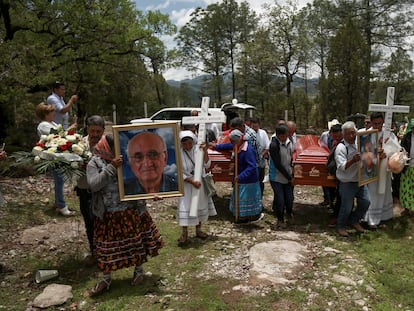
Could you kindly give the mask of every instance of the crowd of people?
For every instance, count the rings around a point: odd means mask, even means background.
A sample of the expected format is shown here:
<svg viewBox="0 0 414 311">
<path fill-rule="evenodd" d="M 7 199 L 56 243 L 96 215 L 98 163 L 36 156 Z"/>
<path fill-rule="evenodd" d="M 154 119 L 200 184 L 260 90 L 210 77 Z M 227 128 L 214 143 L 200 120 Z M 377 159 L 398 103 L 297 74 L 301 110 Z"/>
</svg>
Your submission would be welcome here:
<svg viewBox="0 0 414 311">
<path fill-rule="evenodd" d="M 147 198 L 141 199 L 121 200 L 122 193 L 119 186 L 118 169 L 127 161 L 133 174 L 123 183 L 125 195 L 153 194 L 153 200 L 160 200 L 160 193 L 179 190 L 177 177 L 164 173 L 168 157 L 166 142 L 155 132 L 145 131 L 134 134 L 127 143 L 127 159 L 115 154 L 114 137 L 110 134 L 105 134 L 105 121 L 101 116 L 93 115 L 85 120 L 85 144 L 93 155 L 87 164 L 85 175 L 79 178 L 75 188 L 88 239 L 90 254 L 86 260 L 95 263 L 102 272 L 102 277 L 90 291 L 90 295 L 97 295 L 109 290 L 112 283 L 111 272 L 123 268 L 134 267 L 131 284 L 138 285 L 144 280 L 143 264 L 149 256 L 157 256 L 164 243 L 159 231 L 147 209 Z M 294 187 L 295 181 L 292 163 L 297 144 L 296 123 L 281 119 L 277 120 L 274 133 L 270 136 L 262 129 L 258 118 L 246 118 L 234 117 L 229 124 L 230 129 L 219 139 L 217 124 L 209 124 L 206 138 L 199 142 L 197 125 L 184 125 L 179 134 L 179 150 L 181 170 L 176 173 L 182 175 L 183 195 L 177 199 L 177 219 L 181 232 L 177 242 L 178 246 L 186 246 L 189 241 L 189 227 L 195 227 L 195 238 L 206 239 L 210 235 L 201 228 L 209 217 L 217 214 L 213 198 L 203 185 L 203 179 L 211 168 L 208 148 L 216 150 L 230 150 L 235 164 L 232 183 L 232 193 L 228 208 L 237 223 L 256 222 L 264 217 L 262 200 L 264 191 L 264 181 L 267 174 L 273 194 L 272 210 L 276 219 L 274 228 L 286 228 L 294 219 Z M 413 215 L 414 207 L 414 119 L 406 123 L 404 128 L 384 141 L 384 115 L 375 111 L 364 122 L 365 128 L 358 130 L 352 120 L 341 124 L 337 119 L 329 124 L 329 129 L 320 136 L 319 144 L 333 152 L 336 165 L 336 187 L 322 187 L 324 201 L 320 205 L 328 205 L 332 210 L 332 218 L 328 225 L 335 227 L 339 236 L 349 237 L 348 225 L 352 227 L 359 233 L 363 233 L 367 228 L 376 229 L 386 225 L 387 221 L 393 218 L 393 194 L 398 186 L 398 197 L 404 210 L 403 215 Z M 40 102 L 35 111 L 40 120 L 37 130 L 38 136 L 47 135 L 60 124 L 67 130 L 78 130 L 77 119 L 70 125 L 69 111 L 79 98 L 74 94 L 66 104 L 64 100 L 65 84 L 57 81 L 46 103 Z M 371 170 L 375 161 L 386 161 L 392 155 L 386 153 L 383 147 L 389 140 L 393 140 L 407 151 L 410 160 L 400 173 L 381 171 L 378 179 L 360 185 L 359 164 Z M 57 170 L 52 170 L 55 194 L 54 208 L 62 216 L 73 216 L 64 199 L 64 181 Z M 363 149 L 358 145 L 357 136 L 359 130 L 378 133 L 365 139 Z M 201 180 L 196 180 L 196 155 L 198 151 L 202 153 Z M 193 199 L 195 195 L 200 198 L 195 215 L 191 213 Z M 0 153 L 0 160 L 6 159 L 7 155 L 3 149 Z M 380 190 L 380 182 L 385 182 L 385 191 Z"/>
<path fill-rule="evenodd" d="M 413 208 L 413 179 L 410 173 L 414 164 L 411 161 L 400 167 L 402 171 L 394 172 L 386 168 L 392 155 L 397 152 L 406 152 L 410 160 L 414 155 L 414 150 L 411 146 L 412 131 L 410 126 L 414 126 L 414 118 L 405 126 L 404 135 L 399 135 L 401 139 L 391 130 L 389 137 L 384 140 L 384 115 L 380 112 L 374 112 L 364 120 L 364 128 L 357 129 L 354 122 L 348 121 L 343 124 L 336 122 L 332 125 L 324 139 L 320 138 L 320 144 L 325 145 L 331 150 L 336 146 L 335 151 L 337 188 L 324 189 L 324 204 L 330 204 L 333 211 L 333 218 L 329 224 L 336 227 L 339 235 L 346 237 L 350 234 L 346 229 L 349 224 L 359 233 L 363 233 L 366 228 L 375 230 L 387 226 L 387 222 L 394 217 L 394 202 L 399 201 L 404 210 L 403 215 L 411 215 Z M 399 147 L 385 151 L 387 145 Z M 361 183 L 361 176 L 367 178 L 365 183 Z M 356 142 L 357 132 L 360 136 L 360 142 Z M 381 170 L 382 163 L 386 169 Z M 401 129 L 396 130 L 400 133 Z"/>
</svg>

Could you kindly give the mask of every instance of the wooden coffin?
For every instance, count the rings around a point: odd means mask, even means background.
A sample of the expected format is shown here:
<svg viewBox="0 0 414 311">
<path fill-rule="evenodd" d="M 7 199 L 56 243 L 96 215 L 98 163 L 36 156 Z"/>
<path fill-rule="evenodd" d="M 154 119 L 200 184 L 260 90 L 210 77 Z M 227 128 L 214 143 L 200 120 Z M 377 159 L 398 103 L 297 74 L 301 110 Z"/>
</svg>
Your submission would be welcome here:
<svg viewBox="0 0 414 311">
<path fill-rule="evenodd" d="M 214 182 L 232 182 L 234 173 L 234 162 L 231 156 L 232 152 L 230 151 L 219 151 L 208 149 L 208 154 L 211 161 L 211 165 L 210 169 L 213 175 Z"/>
<path fill-rule="evenodd" d="M 329 157 L 329 150 L 326 146 L 321 147 L 318 142 L 318 136 L 312 135 L 305 135 L 297 139 L 296 149 L 292 156 L 293 163 L 294 181 L 294 185 L 311 185 L 332 187 L 336 187 L 336 180 L 334 176 L 328 174 L 326 166 L 328 155 Z"/>
</svg>

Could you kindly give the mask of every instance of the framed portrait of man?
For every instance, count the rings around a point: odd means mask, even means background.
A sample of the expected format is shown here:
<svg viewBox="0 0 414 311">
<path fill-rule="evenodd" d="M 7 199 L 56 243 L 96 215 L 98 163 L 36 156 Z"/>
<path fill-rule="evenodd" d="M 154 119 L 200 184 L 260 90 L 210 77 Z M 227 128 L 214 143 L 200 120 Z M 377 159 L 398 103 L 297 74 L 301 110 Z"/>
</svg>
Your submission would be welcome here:
<svg viewBox="0 0 414 311">
<path fill-rule="evenodd" d="M 123 125 L 113 126 L 115 150 L 115 156 L 123 155 L 123 165 L 118 168 L 118 180 L 120 196 L 122 201 L 141 199 L 147 199 L 157 197 L 171 197 L 182 196 L 184 193 L 182 170 L 179 140 L 179 124 L 176 122 L 162 122 L 158 123 Z"/>
<path fill-rule="evenodd" d="M 361 186 L 369 183 L 378 180 L 379 176 L 379 165 L 378 142 L 378 130 L 371 130 L 367 131 L 361 131 L 357 132 L 357 144 L 361 157 L 361 159 L 358 168 L 358 178 L 359 186 Z"/>
</svg>

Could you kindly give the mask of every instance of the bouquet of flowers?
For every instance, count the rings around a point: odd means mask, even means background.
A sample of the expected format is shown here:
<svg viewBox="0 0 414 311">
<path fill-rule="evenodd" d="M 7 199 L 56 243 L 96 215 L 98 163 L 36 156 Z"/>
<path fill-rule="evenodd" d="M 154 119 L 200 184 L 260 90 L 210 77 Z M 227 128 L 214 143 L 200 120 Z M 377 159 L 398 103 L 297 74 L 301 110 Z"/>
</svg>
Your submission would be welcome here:
<svg viewBox="0 0 414 311">
<path fill-rule="evenodd" d="M 21 164 L 33 164 L 33 167 L 37 173 L 44 173 L 50 169 L 56 169 L 65 181 L 71 181 L 85 174 L 86 165 L 92 155 L 88 149 L 81 135 L 73 131 L 65 131 L 60 124 L 55 131 L 52 128 L 50 135 L 42 135 L 36 144 L 31 153 L 25 152 L 17 152 L 12 155 L 12 157 L 16 158 L 16 163 Z"/>
</svg>

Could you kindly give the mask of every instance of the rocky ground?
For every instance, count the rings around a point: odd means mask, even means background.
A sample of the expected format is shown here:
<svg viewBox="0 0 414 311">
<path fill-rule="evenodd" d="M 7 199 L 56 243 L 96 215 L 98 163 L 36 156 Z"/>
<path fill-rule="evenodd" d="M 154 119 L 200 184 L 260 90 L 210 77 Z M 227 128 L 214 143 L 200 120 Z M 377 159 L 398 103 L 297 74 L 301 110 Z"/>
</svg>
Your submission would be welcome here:
<svg viewBox="0 0 414 311">
<path fill-rule="evenodd" d="M 212 218 L 207 225 L 211 237 L 207 246 L 219 251 L 220 256 L 211 256 L 204 250 L 198 255 L 206 261 L 203 271 L 197 271 L 197 278 L 207 280 L 217 277 L 230 278 L 238 284 L 223 292 L 229 301 L 238 299 L 244 295 L 265 295 L 277 287 L 303 292 L 307 298 L 307 304 L 312 307 L 320 298 L 321 292 L 330 290 L 337 294 L 331 301 L 323 301 L 323 310 L 347 310 L 350 304 L 355 308 L 361 310 L 374 310 L 368 301 L 377 294 L 366 279 L 367 272 L 363 262 L 350 251 L 345 251 L 329 245 L 337 245 L 338 239 L 334 231 L 327 226 L 329 215 L 326 209 L 318 205 L 321 200 L 321 191 L 315 187 L 295 186 L 295 221 L 284 230 L 274 230 L 274 218 L 270 210 L 272 196 L 269 184 L 264 196 L 265 218 L 255 224 L 241 225 L 234 224 L 226 209 L 230 189 L 228 184 L 220 183 L 218 196 L 215 201 L 219 215 Z M 49 219 L 44 223 L 34 215 L 30 226 L 21 226 L 17 220 L 13 229 L 0 228 L 0 261 L 3 265 L 0 277 L 0 286 L 5 290 L 10 289 L 17 278 L 19 282 L 17 299 L 25 299 L 24 294 L 30 286 L 30 271 L 17 271 L 12 267 L 19 267 L 19 261 L 28 256 L 52 257 L 64 253 L 70 253 L 75 248 L 79 249 L 78 255 L 82 257 L 86 239 L 80 214 L 69 221 L 56 217 L 51 210 Z M 0 186 L 7 202 L 18 201 L 18 206 L 23 206 L 36 200 L 40 206 L 50 206 L 50 202 L 45 197 L 45 193 L 52 193 L 50 179 L 29 177 L 22 179 L 2 179 Z M 169 199 L 150 203 L 150 209 L 155 221 L 170 217 L 171 221 L 175 221 L 171 208 L 176 199 Z M 163 286 L 172 291 L 182 290 L 186 283 L 179 281 L 184 275 L 175 277 L 175 283 L 164 283 Z M 281 310 L 290 310 L 290 302 L 282 300 L 273 306 Z M 350 243 L 356 236 L 346 240 L 339 239 L 339 243 Z M 4 209 L 0 209 L 0 218 L 6 217 Z M 68 196 L 75 196 L 68 187 Z M 31 217 L 31 215 L 17 215 L 16 217 Z M 7 309 L 0 301 L 0 309 Z M 64 234 L 66 239 L 58 238 Z M 160 301 L 167 299 L 161 296 Z"/>
</svg>

